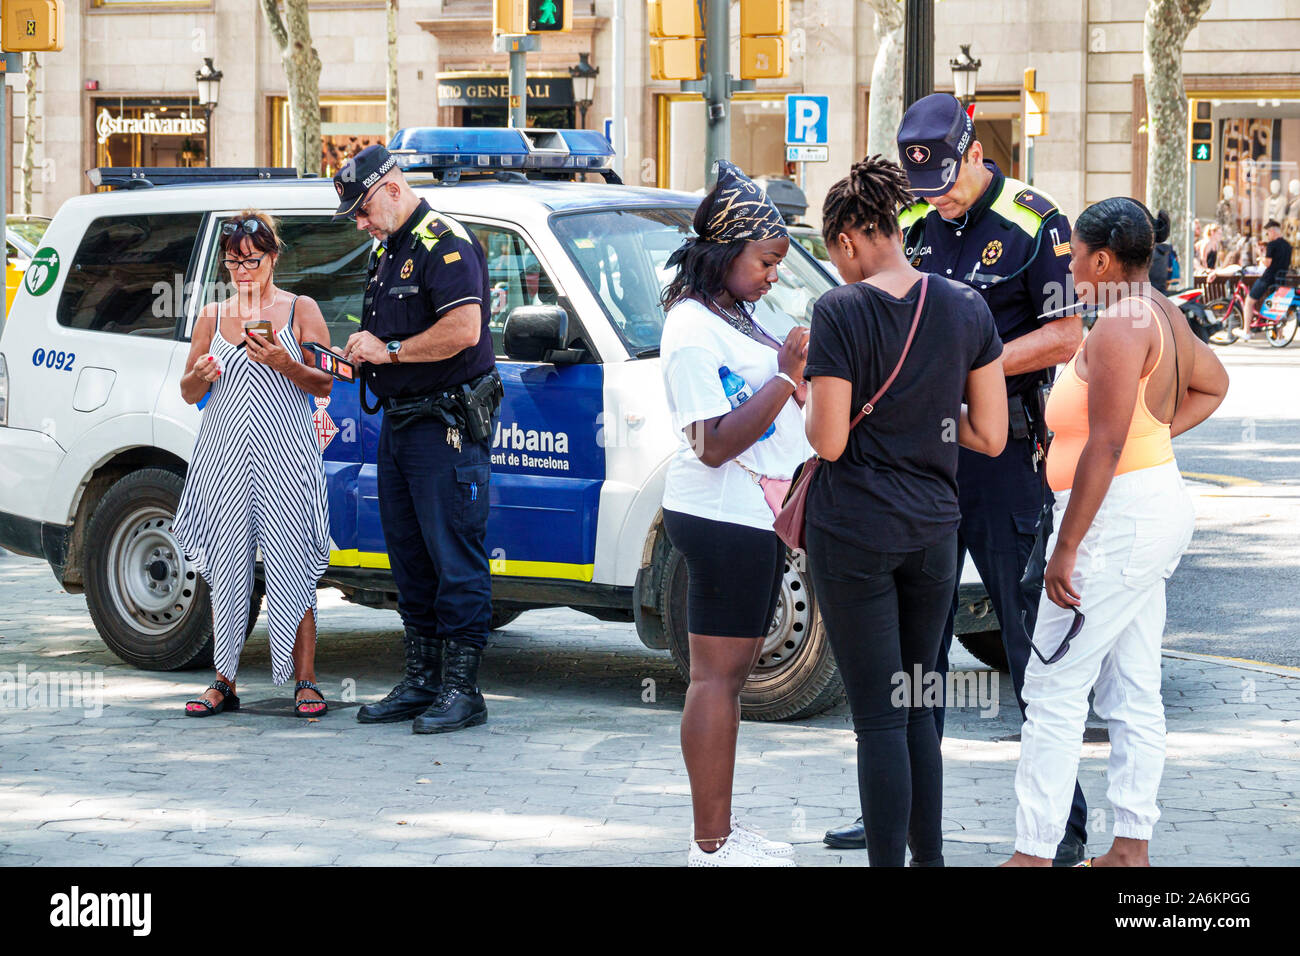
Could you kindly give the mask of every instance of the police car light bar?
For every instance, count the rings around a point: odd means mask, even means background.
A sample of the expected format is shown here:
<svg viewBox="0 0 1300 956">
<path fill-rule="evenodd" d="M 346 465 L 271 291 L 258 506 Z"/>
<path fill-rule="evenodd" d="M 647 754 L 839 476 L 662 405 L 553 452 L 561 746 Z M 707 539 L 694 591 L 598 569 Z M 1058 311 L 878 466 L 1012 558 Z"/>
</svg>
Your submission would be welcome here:
<svg viewBox="0 0 1300 956">
<path fill-rule="evenodd" d="M 417 127 L 399 130 L 388 146 L 400 168 L 410 171 L 431 171 L 445 173 L 451 181 L 461 172 L 513 170 L 595 172 L 614 182 L 618 181 L 612 170 L 614 150 L 599 132 L 588 130 L 493 128 Z"/>
<path fill-rule="evenodd" d="M 298 173 L 295 167 L 102 167 L 86 170 L 86 175 L 93 187 L 142 188 L 203 183 L 225 183 L 247 181 L 297 179 Z"/>
</svg>

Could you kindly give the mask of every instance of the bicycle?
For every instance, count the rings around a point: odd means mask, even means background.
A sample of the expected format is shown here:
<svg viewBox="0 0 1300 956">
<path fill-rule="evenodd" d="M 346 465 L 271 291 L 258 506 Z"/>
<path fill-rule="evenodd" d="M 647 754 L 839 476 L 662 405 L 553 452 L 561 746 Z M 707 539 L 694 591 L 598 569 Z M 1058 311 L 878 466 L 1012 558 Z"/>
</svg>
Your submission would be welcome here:
<svg viewBox="0 0 1300 956">
<path fill-rule="evenodd" d="M 1291 285 L 1276 284 L 1269 288 L 1261 300 L 1250 327 L 1250 332 L 1262 332 L 1269 345 L 1276 348 L 1287 347 L 1295 337 L 1300 318 L 1297 306 L 1296 291 L 1293 274 L 1289 273 L 1282 276 L 1282 282 L 1291 282 Z M 1222 328 L 1210 335 L 1210 343 L 1216 346 L 1230 346 L 1244 335 L 1244 305 L 1250 289 L 1239 275 L 1230 295 L 1207 303 L 1206 308 Z"/>
</svg>

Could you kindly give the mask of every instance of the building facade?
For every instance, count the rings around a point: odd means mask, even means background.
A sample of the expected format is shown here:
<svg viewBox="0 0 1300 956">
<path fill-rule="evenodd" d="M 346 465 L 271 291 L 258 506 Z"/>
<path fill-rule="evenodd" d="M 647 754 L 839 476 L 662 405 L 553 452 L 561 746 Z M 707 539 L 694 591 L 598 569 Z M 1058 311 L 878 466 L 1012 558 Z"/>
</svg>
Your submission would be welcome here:
<svg viewBox="0 0 1300 956">
<path fill-rule="evenodd" d="M 91 189 L 83 170 L 100 165 L 288 165 L 291 161 L 286 83 L 281 58 L 257 0 L 69 0 L 65 49 L 40 58 L 34 212 L 50 216 L 65 199 Z M 1019 97 L 1024 68 L 1037 69 L 1037 86 L 1050 94 L 1049 134 L 1034 141 L 1034 180 L 1073 217 L 1086 204 L 1115 194 L 1144 195 L 1146 97 L 1142 79 L 1143 0 L 945 0 L 935 5 L 935 87 L 953 89 L 949 61 L 965 43 L 980 61 L 976 127 L 988 154 L 1013 175 L 1025 176 Z M 1300 223 L 1300 4 L 1293 0 L 1216 0 L 1187 43 L 1183 62 L 1189 94 L 1211 100 L 1216 127 L 1216 162 L 1197 166 L 1195 214 L 1254 231 L 1273 213 Z M 754 175 L 795 175 L 810 198 L 807 220 L 816 223 L 823 193 L 866 149 L 866 121 L 876 49 L 875 15 L 869 0 L 792 0 L 787 77 L 764 82 L 732 103 L 733 159 Z M 398 125 L 500 125 L 506 120 L 506 57 L 491 50 L 491 0 L 402 0 L 398 13 Z M 309 6 L 313 41 L 323 63 L 321 173 L 330 173 L 347 153 L 385 137 L 386 13 L 382 0 L 313 0 Z M 697 191 L 704 183 L 704 109 L 698 97 L 680 93 L 679 84 L 649 80 L 645 4 L 626 0 L 626 153 L 621 170 L 629 182 Z M 613 0 L 576 0 L 573 33 L 543 36 L 540 52 L 528 55 L 530 125 L 577 125 L 599 129 L 610 114 Z M 794 168 L 784 163 L 784 95 L 793 92 L 824 94 L 831 100 L 830 161 Z M 195 73 L 206 57 L 223 73 L 218 107 L 209 114 L 195 104 Z M 11 76 L 13 198 L 15 209 L 23 126 L 22 78 Z M 576 102 L 569 69 L 584 52 L 599 71 L 591 104 Z"/>
</svg>

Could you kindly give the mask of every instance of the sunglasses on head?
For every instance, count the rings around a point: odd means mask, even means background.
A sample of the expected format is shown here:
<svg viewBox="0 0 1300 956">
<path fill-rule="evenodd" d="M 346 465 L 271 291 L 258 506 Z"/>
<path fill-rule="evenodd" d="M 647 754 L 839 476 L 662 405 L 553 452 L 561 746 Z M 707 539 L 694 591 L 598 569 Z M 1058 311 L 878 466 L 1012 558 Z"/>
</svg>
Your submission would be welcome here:
<svg viewBox="0 0 1300 956">
<path fill-rule="evenodd" d="M 221 225 L 221 231 L 222 235 L 227 237 L 235 235 L 235 233 L 241 230 L 247 235 L 253 235 L 261 228 L 261 224 L 259 220 L 251 218 L 242 220 L 235 219 L 227 221 Z"/>
<path fill-rule="evenodd" d="M 1071 624 L 1062 642 L 1050 657 L 1044 657 L 1031 638 L 1029 642 L 1034 654 L 1046 665 L 1054 664 L 1063 658 L 1068 650 L 1071 642 L 1080 632 L 1085 620 L 1084 615 L 1076 608 L 1070 608 L 1074 616 Z M 1026 612 L 1021 611 L 1021 624 L 1025 624 Z"/>
</svg>

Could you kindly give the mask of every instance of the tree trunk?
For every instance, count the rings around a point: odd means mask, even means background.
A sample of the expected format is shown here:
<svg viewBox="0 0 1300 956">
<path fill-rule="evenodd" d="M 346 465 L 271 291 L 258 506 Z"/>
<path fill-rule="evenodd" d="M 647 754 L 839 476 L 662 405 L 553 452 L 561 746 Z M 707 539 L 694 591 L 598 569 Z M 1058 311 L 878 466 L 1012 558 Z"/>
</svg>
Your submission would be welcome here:
<svg viewBox="0 0 1300 956">
<path fill-rule="evenodd" d="M 1186 38 L 1210 6 L 1212 0 L 1149 0 L 1144 20 L 1144 73 L 1147 103 L 1148 156 L 1147 161 L 1146 202 L 1154 214 L 1163 208 L 1171 218 L 1170 240 L 1183 258 L 1184 269 L 1190 271 L 1187 180 L 1188 176 L 1187 135 L 1188 109 L 1181 60 Z"/>
<path fill-rule="evenodd" d="M 33 186 L 36 144 L 36 127 L 37 75 L 40 68 L 36 53 L 28 53 L 25 58 L 24 71 L 26 75 L 25 101 L 24 141 L 21 170 L 21 211 L 23 215 L 32 215 Z"/>
<path fill-rule="evenodd" d="M 867 155 L 880 154 L 893 161 L 898 161 L 897 136 L 903 113 L 903 44 L 904 10 L 901 0 L 869 0 L 875 15 L 874 28 L 878 46 L 873 66 L 868 107 L 867 135 Z"/>
<path fill-rule="evenodd" d="M 293 164 L 301 174 L 321 175 L 323 160 L 321 134 L 319 92 L 320 58 L 312 45 L 307 0 L 284 0 L 284 17 L 282 21 L 276 0 L 262 0 L 262 9 L 275 41 L 280 48 L 287 80 Z"/>
<path fill-rule="evenodd" d="M 387 0 L 387 73 L 386 96 L 386 137 L 388 142 L 392 141 L 398 129 L 398 98 L 397 77 L 398 73 L 397 46 L 397 0 Z"/>
</svg>

